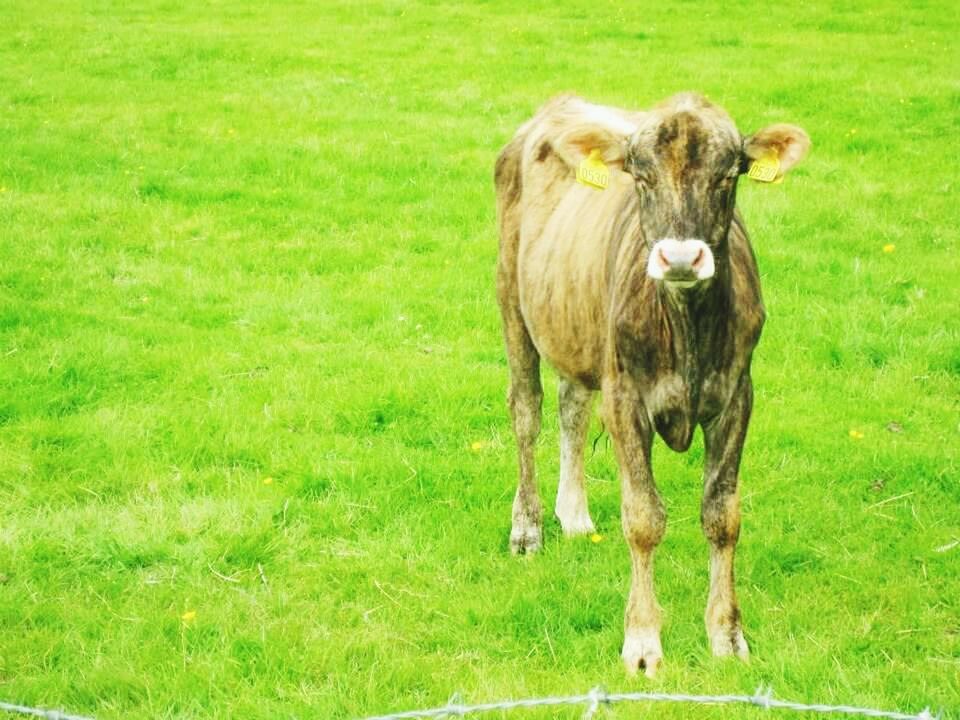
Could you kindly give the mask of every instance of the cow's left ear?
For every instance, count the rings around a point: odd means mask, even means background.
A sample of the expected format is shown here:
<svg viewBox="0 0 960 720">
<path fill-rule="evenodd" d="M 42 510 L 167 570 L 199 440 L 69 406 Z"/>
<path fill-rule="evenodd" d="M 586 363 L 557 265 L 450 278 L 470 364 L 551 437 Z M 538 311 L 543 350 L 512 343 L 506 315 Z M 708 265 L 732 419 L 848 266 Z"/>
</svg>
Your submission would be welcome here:
<svg viewBox="0 0 960 720">
<path fill-rule="evenodd" d="M 773 124 L 745 138 L 743 145 L 746 162 L 743 171 L 745 172 L 751 161 L 774 155 L 779 159 L 779 173 L 783 175 L 804 158 L 810 148 L 811 142 L 809 137 L 805 131 L 796 126 L 788 124 Z"/>
</svg>

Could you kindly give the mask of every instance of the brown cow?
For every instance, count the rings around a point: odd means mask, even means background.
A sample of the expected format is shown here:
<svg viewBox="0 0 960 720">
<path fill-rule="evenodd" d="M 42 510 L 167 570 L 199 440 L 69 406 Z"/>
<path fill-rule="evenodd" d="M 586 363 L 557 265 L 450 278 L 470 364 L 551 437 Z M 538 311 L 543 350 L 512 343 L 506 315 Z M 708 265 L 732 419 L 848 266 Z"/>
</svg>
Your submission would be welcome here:
<svg viewBox="0 0 960 720">
<path fill-rule="evenodd" d="M 561 467 L 555 512 L 566 535 L 594 532 L 584 487 L 583 450 L 594 391 L 603 390 L 602 416 L 614 442 L 622 480 L 622 526 L 632 557 L 632 581 L 626 608 L 623 659 L 630 673 L 642 668 L 652 677 L 661 661 L 660 614 L 653 591 L 653 553 L 665 530 L 665 513 L 651 473 L 651 448 L 654 431 L 675 451 L 687 451 L 697 424 L 703 427 L 706 454 L 701 520 L 710 548 L 710 590 L 704 619 L 713 654 L 748 657 L 734 586 L 734 552 L 740 529 L 738 470 L 752 404 L 751 357 L 765 319 L 755 258 L 735 202 L 737 179 L 758 159 L 785 173 L 806 155 L 810 142 L 804 130 L 780 123 L 743 138 L 724 110 L 695 94 L 681 94 L 644 113 L 593 105 L 571 95 L 552 100 L 521 128 L 497 158 L 496 185 L 500 236 L 498 292 L 510 369 L 509 402 L 519 454 L 520 478 L 512 512 L 511 549 L 518 553 L 538 551 L 542 542 L 541 506 L 534 473 L 534 445 L 539 432 L 542 397 L 539 364 L 543 356 L 559 373 Z M 601 190 L 575 181 L 576 168 L 590 155 L 601 157 L 609 171 L 608 188 Z"/>
</svg>

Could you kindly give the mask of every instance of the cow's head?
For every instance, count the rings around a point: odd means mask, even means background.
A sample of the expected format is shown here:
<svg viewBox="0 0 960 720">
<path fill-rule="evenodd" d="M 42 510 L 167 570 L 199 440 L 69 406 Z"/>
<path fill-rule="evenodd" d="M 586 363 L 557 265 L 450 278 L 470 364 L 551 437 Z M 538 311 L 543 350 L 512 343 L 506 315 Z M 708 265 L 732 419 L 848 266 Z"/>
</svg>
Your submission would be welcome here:
<svg viewBox="0 0 960 720">
<path fill-rule="evenodd" d="M 680 287 L 691 286 L 714 276 L 719 263 L 724 261 L 726 239 L 733 216 L 738 177 L 749 169 L 751 161 L 775 156 L 781 176 L 803 159 L 811 143 L 805 131 L 793 125 L 774 124 L 748 136 L 742 136 L 726 112 L 699 95 L 685 93 L 671 98 L 648 112 L 616 117 L 597 108 L 591 113 L 593 130 L 579 137 L 581 152 L 598 146 L 608 166 L 621 169 L 633 177 L 639 197 L 641 228 L 649 249 L 646 271 L 650 277 Z"/>
</svg>

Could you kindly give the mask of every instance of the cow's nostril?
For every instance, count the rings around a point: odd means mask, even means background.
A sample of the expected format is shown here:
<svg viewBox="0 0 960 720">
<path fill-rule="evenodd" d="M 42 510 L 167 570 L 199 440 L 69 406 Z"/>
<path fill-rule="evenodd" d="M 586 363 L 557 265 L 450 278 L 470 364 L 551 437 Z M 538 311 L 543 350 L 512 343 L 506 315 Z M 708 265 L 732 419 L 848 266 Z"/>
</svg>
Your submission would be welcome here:
<svg viewBox="0 0 960 720">
<path fill-rule="evenodd" d="M 703 248 L 700 248 L 697 255 L 694 259 L 691 266 L 693 269 L 697 269 L 704 259 L 704 253 Z"/>
<path fill-rule="evenodd" d="M 658 260 L 663 268 L 664 269 L 669 269 L 671 265 L 670 261 L 667 258 L 664 253 L 662 248 L 658 250 Z"/>
</svg>

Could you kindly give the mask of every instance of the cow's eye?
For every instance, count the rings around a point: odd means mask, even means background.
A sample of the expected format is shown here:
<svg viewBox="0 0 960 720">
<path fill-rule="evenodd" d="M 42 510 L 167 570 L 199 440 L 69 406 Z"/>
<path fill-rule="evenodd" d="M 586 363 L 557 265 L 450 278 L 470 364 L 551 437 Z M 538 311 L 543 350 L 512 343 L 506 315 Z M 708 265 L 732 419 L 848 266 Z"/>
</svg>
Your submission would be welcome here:
<svg viewBox="0 0 960 720">
<path fill-rule="evenodd" d="M 656 186 L 656 176 L 653 172 L 639 171 L 634 173 L 634 178 L 638 186 L 643 186 L 649 188 Z"/>
<path fill-rule="evenodd" d="M 633 177 L 638 186 L 642 184 L 647 187 L 652 187 L 656 185 L 656 178 L 655 167 L 647 158 L 635 156 L 631 156 L 627 161 L 624 167 Z"/>
<path fill-rule="evenodd" d="M 739 176 L 739 172 L 732 171 L 720 176 L 716 181 L 716 186 L 719 188 L 727 189 L 736 181 Z"/>
</svg>

